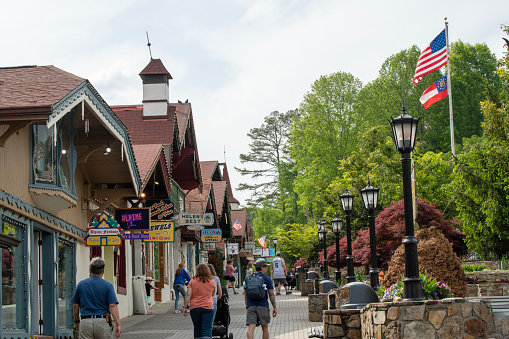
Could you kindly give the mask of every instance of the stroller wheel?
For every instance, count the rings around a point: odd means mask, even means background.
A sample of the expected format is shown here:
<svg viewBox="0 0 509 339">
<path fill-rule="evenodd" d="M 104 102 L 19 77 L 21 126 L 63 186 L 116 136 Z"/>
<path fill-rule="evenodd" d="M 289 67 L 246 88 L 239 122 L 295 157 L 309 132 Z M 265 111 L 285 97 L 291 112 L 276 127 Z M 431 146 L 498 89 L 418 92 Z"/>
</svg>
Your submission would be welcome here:
<svg viewBox="0 0 509 339">
<path fill-rule="evenodd" d="M 233 339 L 233 333 L 230 333 L 228 337 L 228 339 Z"/>
</svg>

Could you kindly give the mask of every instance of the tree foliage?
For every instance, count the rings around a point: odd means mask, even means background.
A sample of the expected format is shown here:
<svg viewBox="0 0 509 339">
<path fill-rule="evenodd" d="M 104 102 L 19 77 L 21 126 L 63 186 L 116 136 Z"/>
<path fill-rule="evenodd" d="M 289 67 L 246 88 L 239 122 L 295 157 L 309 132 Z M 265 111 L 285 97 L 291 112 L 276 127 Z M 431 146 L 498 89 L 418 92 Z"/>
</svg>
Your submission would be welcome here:
<svg viewBox="0 0 509 339">
<path fill-rule="evenodd" d="M 316 240 L 317 234 L 317 227 L 307 224 L 289 224 L 287 230 L 280 228 L 277 233 L 278 243 L 278 247 L 283 248 L 286 253 L 297 258 L 308 258 L 314 249 L 313 245 Z"/>
<path fill-rule="evenodd" d="M 498 74 L 504 83 L 500 91 L 489 90 L 491 98 L 480 105 L 485 120 L 483 127 L 486 133 L 482 138 L 473 137 L 466 142 L 463 153 L 458 156 L 457 163 L 454 173 L 454 186 L 456 190 L 456 202 L 463 230 L 467 235 L 466 239 L 469 249 L 482 256 L 500 258 L 509 255 L 509 171 L 508 128 L 506 124 L 509 120 L 509 55 L 507 52 L 504 57 L 499 63 Z M 504 25 L 505 32 L 509 34 L 508 28 Z"/>
<path fill-rule="evenodd" d="M 281 113 L 274 111 L 268 116 L 264 118 L 264 124 L 257 128 L 252 128 L 248 136 L 251 140 L 249 153 L 240 155 L 241 164 L 248 163 L 258 164 L 255 169 L 243 168 L 234 168 L 243 176 L 247 175 L 254 179 L 253 183 L 241 183 L 237 189 L 241 191 L 247 190 L 251 192 L 251 198 L 250 203 L 257 204 L 264 200 L 275 201 L 279 195 L 280 191 L 281 164 L 289 159 L 286 147 L 286 142 L 289 136 L 289 129 L 293 120 L 298 114 L 298 110 L 291 110 L 285 113 Z M 257 179 L 263 179 L 261 182 Z"/>
</svg>

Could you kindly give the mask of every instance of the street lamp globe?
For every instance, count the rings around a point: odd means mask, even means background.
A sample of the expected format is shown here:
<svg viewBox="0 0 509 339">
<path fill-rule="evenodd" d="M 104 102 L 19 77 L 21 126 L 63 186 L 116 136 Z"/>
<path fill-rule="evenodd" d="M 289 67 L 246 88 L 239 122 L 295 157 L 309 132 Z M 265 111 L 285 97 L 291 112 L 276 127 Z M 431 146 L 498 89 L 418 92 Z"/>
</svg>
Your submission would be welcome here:
<svg viewBox="0 0 509 339">
<path fill-rule="evenodd" d="M 343 221 L 337 217 L 337 214 L 334 218 L 330 221 L 332 225 L 332 229 L 336 236 L 339 236 L 340 232 L 341 234 L 342 225 Z"/>
<path fill-rule="evenodd" d="M 322 241 L 323 241 L 324 237 L 324 232 L 322 231 L 320 231 L 318 232 L 319 236 L 319 240 Z"/>
<path fill-rule="evenodd" d="M 406 113 L 405 106 L 402 106 L 400 115 L 390 121 L 393 133 L 393 138 L 398 152 L 402 153 L 407 152 L 411 152 L 414 148 L 415 141 L 417 128 L 419 119 L 415 118 L 411 116 Z"/>
<path fill-rule="evenodd" d="M 348 189 L 346 189 L 346 192 L 340 196 L 344 212 L 351 212 L 353 208 L 353 203 L 354 195 L 348 192 Z"/>
<path fill-rule="evenodd" d="M 273 240 L 273 244 L 276 245 L 277 245 L 278 239 L 274 237 L 272 240 Z"/>
<path fill-rule="evenodd" d="M 317 221 L 318 231 L 320 232 L 324 232 L 325 230 L 325 223 L 320 221 L 318 223 Z"/>
<path fill-rule="evenodd" d="M 376 209 L 378 197 L 379 189 L 379 188 L 372 187 L 368 178 L 368 185 L 364 188 L 360 190 L 364 203 L 366 210 Z"/>
</svg>

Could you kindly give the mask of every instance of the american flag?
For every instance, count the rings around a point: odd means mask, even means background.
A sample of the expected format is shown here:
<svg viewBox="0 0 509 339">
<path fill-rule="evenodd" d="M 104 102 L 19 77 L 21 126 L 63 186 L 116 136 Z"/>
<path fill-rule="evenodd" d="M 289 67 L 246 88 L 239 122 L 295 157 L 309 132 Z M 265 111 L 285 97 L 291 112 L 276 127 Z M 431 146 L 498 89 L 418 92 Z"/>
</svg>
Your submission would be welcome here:
<svg viewBox="0 0 509 339">
<path fill-rule="evenodd" d="M 268 236 L 264 235 L 266 236 L 261 237 L 258 239 L 257 240 L 263 248 L 266 248 L 266 237 Z"/>
<path fill-rule="evenodd" d="M 237 219 L 235 223 L 233 224 L 233 228 L 236 230 L 238 230 L 242 228 L 242 226 L 238 219 Z"/>
<path fill-rule="evenodd" d="M 445 28 L 422 52 L 418 60 L 414 77 L 414 84 L 416 84 L 421 80 L 424 75 L 428 74 L 437 70 L 441 67 L 447 64 L 447 60 L 446 35 Z"/>
</svg>

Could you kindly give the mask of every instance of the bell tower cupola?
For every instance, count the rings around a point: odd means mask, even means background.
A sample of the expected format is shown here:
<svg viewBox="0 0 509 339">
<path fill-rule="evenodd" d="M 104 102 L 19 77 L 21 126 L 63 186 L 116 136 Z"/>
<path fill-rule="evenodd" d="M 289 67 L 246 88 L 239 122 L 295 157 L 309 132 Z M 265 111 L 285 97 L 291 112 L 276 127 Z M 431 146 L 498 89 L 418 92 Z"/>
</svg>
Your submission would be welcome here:
<svg viewBox="0 0 509 339">
<path fill-rule="evenodd" d="M 152 59 L 149 63 L 139 74 L 142 79 L 143 85 L 143 117 L 167 117 L 169 102 L 169 81 L 172 77 L 165 67 L 160 59 Z"/>
</svg>

